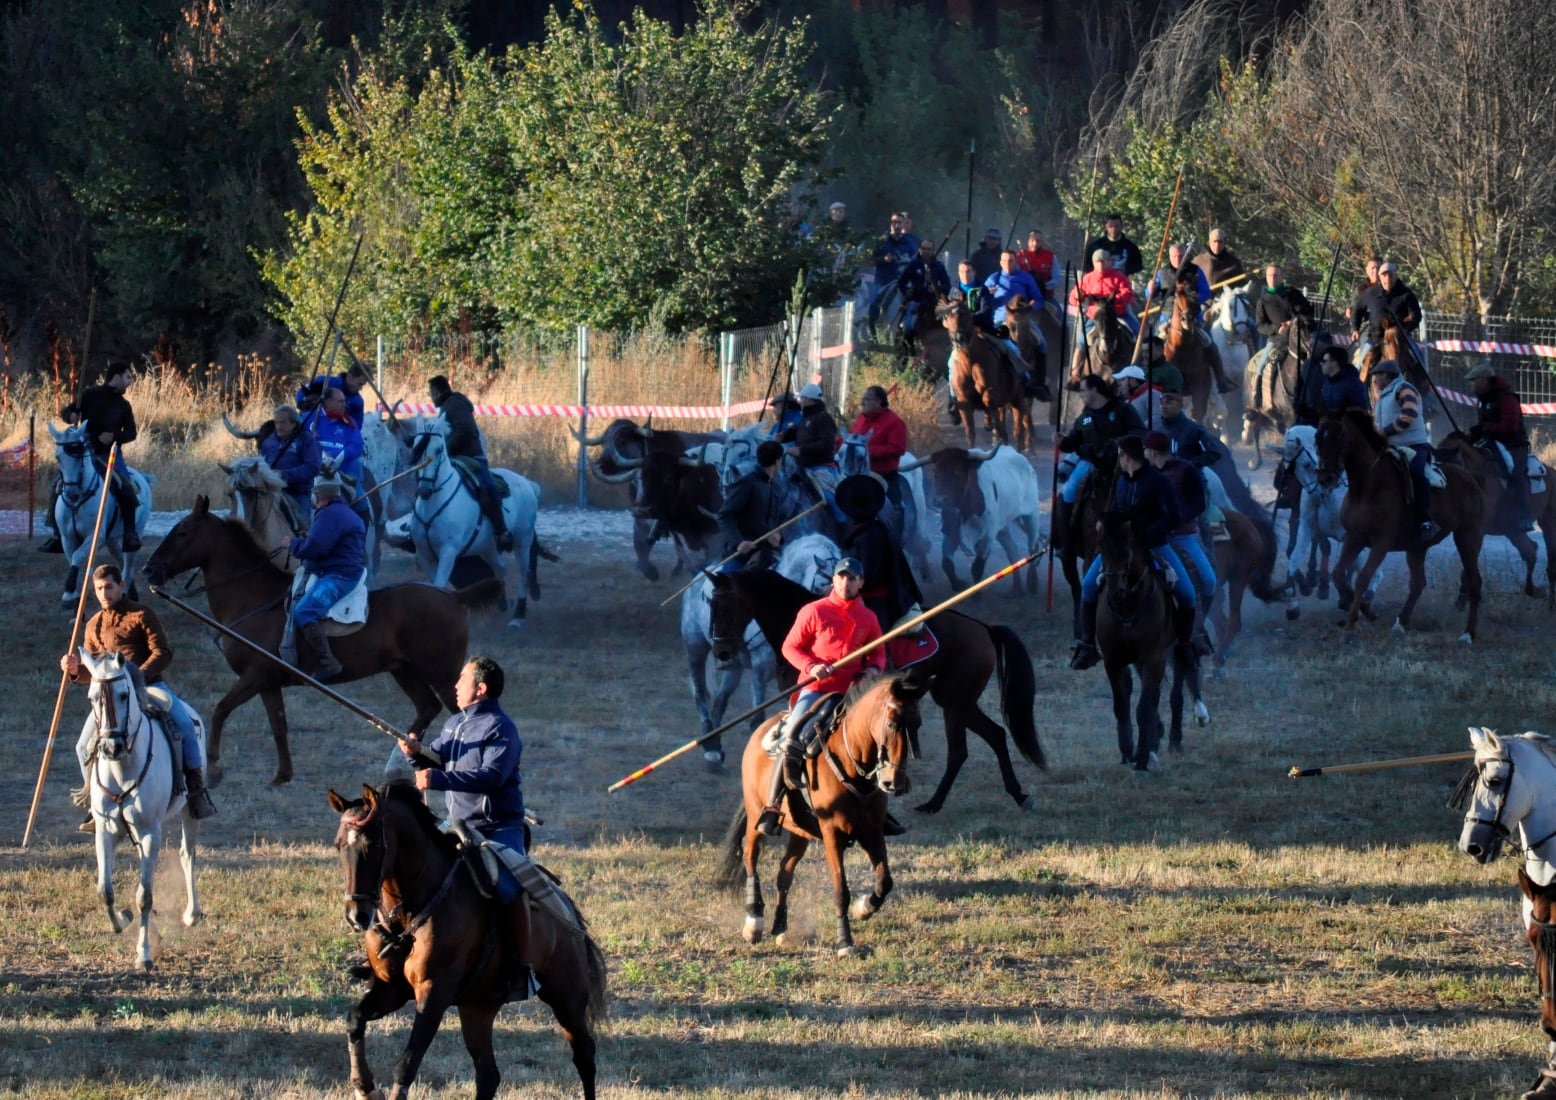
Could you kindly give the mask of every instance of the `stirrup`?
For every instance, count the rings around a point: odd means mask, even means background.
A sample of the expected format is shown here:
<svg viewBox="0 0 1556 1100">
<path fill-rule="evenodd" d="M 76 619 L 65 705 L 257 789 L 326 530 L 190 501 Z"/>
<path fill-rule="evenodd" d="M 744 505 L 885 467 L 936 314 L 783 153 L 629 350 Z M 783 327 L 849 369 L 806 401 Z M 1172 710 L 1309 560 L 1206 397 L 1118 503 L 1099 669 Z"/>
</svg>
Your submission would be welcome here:
<svg viewBox="0 0 1556 1100">
<path fill-rule="evenodd" d="M 1094 642 L 1077 642 L 1072 652 L 1071 659 L 1069 667 L 1073 670 L 1084 670 L 1095 666 L 1101 659 L 1100 652 Z"/>
<path fill-rule="evenodd" d="M 782 834 L 780 811 L 772 806 L 764 809 L 757 821 L 755 828 L 757 832 L 765 836 L 776 837 Z"/>
</svg>

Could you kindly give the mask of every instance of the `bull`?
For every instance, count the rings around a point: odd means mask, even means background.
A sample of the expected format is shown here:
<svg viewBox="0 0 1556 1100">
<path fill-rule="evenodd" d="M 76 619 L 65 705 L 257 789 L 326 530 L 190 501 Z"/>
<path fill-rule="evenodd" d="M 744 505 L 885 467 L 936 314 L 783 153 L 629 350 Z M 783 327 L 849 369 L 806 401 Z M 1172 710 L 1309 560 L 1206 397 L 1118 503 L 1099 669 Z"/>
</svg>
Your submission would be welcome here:
<svg viewBox="0 0 1556 1100">
<path fill-rule="evenodd" d="M 901 464 L 901 472 L 930 466 L 926 495 L 937 504 L 941 514 L 942 568 L 951 585 L 959 591 L 983 577 L 992 543 L 997 540 L 1012 563 L 1038 550 L 1040 540 L 1038 519 L 1039 493 L 1037 477 L 1028 459 L 1013 448 L 997 445 L 991 450 L 943 449 L 926 458 Z M 965 547 L 972 553 L 971 581 L 965 583 L 957 573 L 953 558 L 957 551 Z M 1027 592 L 1036 592 L 1036 570 L 1027 570 Z"/>
</svg>

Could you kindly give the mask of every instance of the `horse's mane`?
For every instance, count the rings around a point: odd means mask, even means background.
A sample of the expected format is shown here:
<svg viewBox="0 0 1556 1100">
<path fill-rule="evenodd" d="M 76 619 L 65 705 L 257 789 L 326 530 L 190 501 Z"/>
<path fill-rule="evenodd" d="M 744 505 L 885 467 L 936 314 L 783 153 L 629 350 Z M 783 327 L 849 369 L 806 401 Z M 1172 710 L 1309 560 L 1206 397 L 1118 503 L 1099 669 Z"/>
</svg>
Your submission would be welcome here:
<svg viewBox="0 0 1556 1100">
<path fill-rule="evenodd" d="M 236 516 L 217 516 L 213 513 L 208 513 L 230 531 L 237 535 L 244 547 L 277 573 L 286 576 L 285 572 L 275 565 L 270 550 L 261 545 L 256 534 L 243 520 Z"/>
<path fill-rule="evenodd" d="M 441 851 L 451 858 L 457 853 L 458 839 L 440 829 L 439 819 L 426 804 L 422 794 L 410 781 L 398 779 L 386 781 L 376 789 L 383 802 L 403 807 L 410 813 L 416 822 Z"/>
<path fill-rule="evenodd" d="M 284 479 L 272 469 L 262 456 L 248 456 L 235 462 L 232 467 L 233 488 L 254 489 L 275 492 L 285 491 L 286 486 Z"/>
<path fill-rule="evenodd" d="M 1380 450 L 1386 450 L 1391 446 L 1386 438 L 1378 429 L 1369 411 L 1357 408 L 1348 408 L 1342 414 L 1342 421 L 1350 425 L 1371 445 Z"/>
</svg>

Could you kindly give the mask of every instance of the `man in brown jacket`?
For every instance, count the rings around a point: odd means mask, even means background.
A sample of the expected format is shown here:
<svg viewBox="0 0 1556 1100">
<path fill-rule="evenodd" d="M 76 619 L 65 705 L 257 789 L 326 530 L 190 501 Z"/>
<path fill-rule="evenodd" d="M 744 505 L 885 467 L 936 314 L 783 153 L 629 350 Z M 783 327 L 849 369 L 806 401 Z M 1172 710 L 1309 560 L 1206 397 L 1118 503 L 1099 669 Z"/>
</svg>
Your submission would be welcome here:
<svg viewBox="0 0 1556 1100">
<path fill-rule="evenodd" d="M 171 741 L 182 748 L 182 773 L 174 768 L 174 794 L 183 793 L 186 783 L 189 810 L 196 819 L 209 818 L 217 813 L 205 784 L 203 744 L 183 703 L 168 688 L 162 676 L 174 653 L 155 611 L 128 598 L 119 566 L 106 563 L 93 570 L 93 588 L 102 609 L 87 623 L 82 647 L 91 654 L 118 653 L 139 668 L 147 689 L 158 689 L 154 700 L 164 709 Z M 83 807 L 88 805 L 97 730 L 95 715 L 88 715 L 75 750 L 83 775 L 83 787 L 72 791 L 72 800 Z M 74 652 L 60 658 L 60 667 L 74 683 L 90 683 L 91 675 Z M 94 831 L 90 813 L 80 831 Z"/>
</svg>

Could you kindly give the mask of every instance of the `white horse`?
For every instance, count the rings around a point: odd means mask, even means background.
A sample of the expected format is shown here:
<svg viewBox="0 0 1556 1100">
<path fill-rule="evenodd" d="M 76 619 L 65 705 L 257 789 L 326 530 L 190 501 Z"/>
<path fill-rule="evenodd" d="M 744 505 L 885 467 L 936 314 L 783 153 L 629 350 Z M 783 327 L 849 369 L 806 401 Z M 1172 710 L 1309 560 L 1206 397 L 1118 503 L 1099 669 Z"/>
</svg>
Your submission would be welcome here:
<svg viewBox="0 0 1556 1100">
<path fill-rule="evenodd" d="M 412 451 L 417 464 L 425 463 L 415 474 L 416 496 L 411 525 L 418 563 L 434 585 L 448 589 L 456 561 L 463 556 L 481 557 L 498 579 L 504 575 L 495 532 L 446 450 L 447 423 L 435 417 L 417 430 Z M 528 599 L 540 598 L 537 567 L 542 551 L 534 530 L 539 506 L 539 486 L 529 479 L 506 469 L 492 468 L 493 479 L 505 483 L 509 491 L 501 503 L 505 524 L 513 539 L 517 579 L 510 628 L 523 628 Z M 507 608 L 507 591 L 502 606 Z"/>
<path fill-rule="evenodd" d="M 269 556 L 271 562 L 289 574 L 295 573 L 302 563 L 290 553 L 290 540 L 298 531 L 294 529 L 295 503 L 287 496 L 285 480 L 259 456 L 247 456 L 236 461 L 230 466 L 218 462 L 219 467 L 228 477 L 228 494 L 233 503 L 232 514 L 242 521 L 254 536 L 257 543 Z M 304 531 L 308 525 L 302 516 L 295 516 Z"/>
<path fill-rule="evenodd" d="M 1313 592 L 1315 587 L 1320 600 L 1328 598 L 1332 544 L 1343 543 L 1344 535 L 1340 514 L 1347 488 L 1343 473 L 1335 486 L 1327 489 L 1319 483 L 1315 426 L 1295 425 L 1287 430 L 1279 450 L 1283 463 L 1302 489 L 1301 502 L 1292 520 L 1296 525 L 1296 536 L 1287 557 L 1287 575 L 1303 596 Z M 1287 619 L 1297 619 L 1300 612 L 1294 593 L 1287 604 Z M 1382 567 L 1373 581 L 1373 591 L 1382 584 Z"/>
<path fill-rule="evenodd" d="M 925 500 L 922 471 L 918 467 L 898 471 L 910 496 L 909 505 L 913 515 L 905 517 L 900 529 L 901 549 L 909 556 L 920 575 L 928 575 L 930 568 L 929 553 L 932 543 L 929 510 Z M 836 453 L 840 478 L 869 472 L 868 443 L 873 431 L 862 434 L 846 433 Z M 894 510 L 889 500 L 883 511 L 882 519 L 895 533 L 899 529 L 892 514 Z M 903 466 L 915 462 L 915 456 L 909 451 L 901 459 Z"/>
<path fill-rule="evenodd" d="M 151 943 L 154 881 L 165 825 L 181 815 L 183 825 L 180 857 L 187 898 L 181 922 L 191 927 L 203 918 L 194 876 L 199 823 L 186 810 L 184 794 L 173 795 L 172 733 L 150 718 L 141 707 L 139 686 L 120 653 L 96 657 L 83 650 L 80 659 L 93 675 L 88 695 L 97 729 L 96 754 L 88 784 L 94 822 L 99 891 L 115 933 L 122 932 L 132 919 L 130 911 L 116 909 L 113 882 L 115 847 L 121 835 L 128 837 L 139 853 L 140 875 L 136 898 L 139 915 L 138 965 L 149 973 L 154 963 Z M 203 743 L 205 728 L 197 713 L 186 707 Z"/>
<path fill-rule="evenodd" d="M 54 514 L 68 566 L 61 605 L 72 610 L 78 599 L 82 571 L 92 551 L 91 543 L 103 486 L 103 478 L 93 459 L 85 425 L 77 424 L 60 431 L 49 424 L 49 430 L 55 441 L 60 480 L 60 493 L 54 505 Z M 122 550 L 122 527 L 115 498 L 110 492 L 103 515 L 100 540 L 120 566 L 124 577 L 133 585 L 135 553 Z M 143 537 L 152 510 L 151 477 L 116 463 L 116 472 L 127 473 L 135 487 L 138 500 L 134 526 L 138 537 Z"/>
<path fill-rule="evenodd" d="M 1217 398 L 1218 403 L 1225 402 L 1225 416 L 1220 426 L 1221 438 L 1229 445 L 1240 437 L 1242 429 L 1241 395 L 1244 391 L 1244 373 L 1256 348 L 1257 338 L 1253 308 L 1241 287 L 1227 287 L 1220 291 L 1207 306 L 1205 314 L 1212 340 L 1220 355 L 1224 374 L 1236 387 L 1233 391 Z"/>
</svg>

